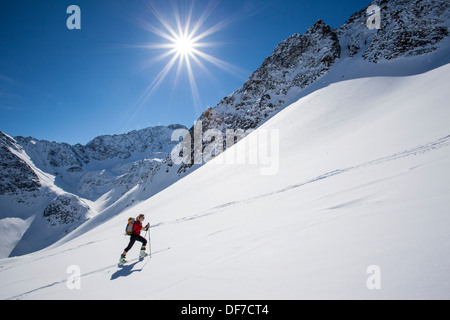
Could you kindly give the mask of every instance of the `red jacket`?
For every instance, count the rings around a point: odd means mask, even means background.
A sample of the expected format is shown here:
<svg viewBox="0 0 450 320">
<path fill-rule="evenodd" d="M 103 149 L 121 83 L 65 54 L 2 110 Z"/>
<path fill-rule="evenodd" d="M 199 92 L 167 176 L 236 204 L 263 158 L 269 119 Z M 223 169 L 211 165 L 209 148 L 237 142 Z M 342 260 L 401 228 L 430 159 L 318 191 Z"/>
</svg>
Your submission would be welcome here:
<svg viewBox="0 0 450 320">
<path fill-rule="evenodd" d="M 133 234 L 138 235 L 140 235 L 140 232 L 142 228 L 142 223 L 140 221 L 136 221 L 133 226 Z"/>
</svg>

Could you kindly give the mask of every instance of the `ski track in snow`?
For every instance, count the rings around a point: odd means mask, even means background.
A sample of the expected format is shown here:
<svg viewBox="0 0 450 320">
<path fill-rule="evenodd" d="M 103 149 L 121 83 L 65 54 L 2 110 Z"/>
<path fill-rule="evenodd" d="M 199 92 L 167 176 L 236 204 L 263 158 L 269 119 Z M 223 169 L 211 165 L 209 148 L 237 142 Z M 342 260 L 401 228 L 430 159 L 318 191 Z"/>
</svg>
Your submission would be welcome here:
<svg viewBox="0 0 450 320">
<path fill-rule="evenodd" d="M 142 271 L 151 258 L 152 257 L 142 260 L 138 258 L 128 261 L 128 263 L 133 262 L 132 264 L 128 265 L 126 264 L 120 268 L 113 274 L 111 276 L 110 280 L 114 280 L 120 277 L 126 276 L 134 272 L 138 272 Z M 14 296 L 6 299 L 7 300 L 19 300 L 26 297 L 28 295 L 36 292 L 42 290 L 58 285 L 62 285 L 67 284 L 68 279 L 66 277 L 65 279 L 48 284 L 28 291 Z M 80 279 L 95 274 L 107 271 L 114 268 L 118 267 L 117 263 L 107 266 L 103 268 L 91 271 L 80 275 Z M 160 253 L 166 251 L 170 249 L 170 247 L 162 249 L 152 252 L 152 255 Z M 134 266 L 143 261 L 147 259 L 140 269 L 134 269 Z M 79 246 L 75 248 L 82 247 Z M 68 250 L 73 250 L 72 248 Z M 40 259 L 35 259 L 35 261 Z M 42 257 L 42 259 L 46 257 Z"/>
<path fill-rule="evenodd" d="M 203 218 L 221 212 L 222 209 L 237 205 L 247 204 L 262 198 L 268 197 L 295 189 L 313 183 L 339 175 L 352 171 L 371 166 L 393 161 L 398 159 L 426 153 L 450 146 L 450 135 L 426 144 L 422 145 L 388 156 L 380 158 L 354 166 L 342 169 L 337 169 L 318 176 L 314 178 L 297 184 L 291 185 L 273 192 L 267 193 L 254 197 L 239 201 L 234 201 L 217 206 L 211 209 L 206 212 L 165 222 L 160 222 L 153 225 L 152 228 L 158 227 L 167 224 L 176 224 Z M 21 299 L 32 293 L 58 285 L 63 285 L 67 283 L 67 278 L 48 284 L 8 298 L 7 300 L 14 300 Z M 128 274 L 141 271 L 148 262 L 148 261 L 139 269 L 134 269 L 134 266 L 140 261 L 130 260 L 133 264 L 123 267 L 126 269 L 118 269 L 109 279 L 114 280 Z M 113 264 L 97 270 L 91 271 L 81 275 L 80 278 L 107 271 L 113 268 L 117 268 L 117 264 Z M 104 240 L 91 242 L 50 255 L 51 256 L 64 252 L 69 251 Z M 365 200 L 360 199 L 349 203 L 343 204 L 339 206 L 350 206 L 357 202 Z M 170 249 L 170 247 L 152 252 L 153 255 Z M 31 261 L 40 260 L 50 256 L 44 256 Z M 1 269 L 0 272 L 8 270 L 17 266 L 9 268 Z"/>
<path fill-rule="evenodd" d="M 102 240 L 87 242 L 89 243 L 82 244 L 68 249 L 58 252 L 48 255 L 37 258 L 26 262 L 22 264 L 18 264 L 11 267 L 4 268 L 4 266 L 0 267 L 0 273 L 24 265 L 29 264 L 29 263 L 45 259 L 67 252 L 71 251 L 87 246 L 100 242 L 106 241 L 108 239 L 102 239 Z"/>
<path fill-rule="evenodd" d="M 223 209 L 232 206 L 251 203 L 261 198 L 268 197 L 282 193 L 329 178 L 366 167 L 380 164 L 407 157 L 426 153 L 450 146 L 450 135 L 447 136 L 426 144 L 384 157 L 380 158 L 354 166 L 342 169 L 337 169 L 318 176 L 312 179 L 296 184 L 288 186 L 279 190 L 239 201 L 234 201 L 217 206 L 202 213 L 165 222 L 160 222 L 152 226 L 157 227 L 166 224 L 176 224 L 197 219 L 206 217 L 218 213 Z M 351 203 L 343 204 L 344 205 L 352 205 Z M 356 201 L 360 201 L 365 199 L 354 200 Z"/>
</svg>

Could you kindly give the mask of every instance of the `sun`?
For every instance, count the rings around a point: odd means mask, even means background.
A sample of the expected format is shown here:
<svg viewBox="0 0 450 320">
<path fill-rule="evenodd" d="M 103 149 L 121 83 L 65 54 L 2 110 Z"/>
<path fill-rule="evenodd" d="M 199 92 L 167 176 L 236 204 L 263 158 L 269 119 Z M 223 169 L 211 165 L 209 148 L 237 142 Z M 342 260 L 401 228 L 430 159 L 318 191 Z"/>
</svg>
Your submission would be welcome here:
<svg viewBox="0 0 450 320">
<path fill-rule="evenodd" d="M 191 55 L 195 46 L 195 42 L 189 37 L 181 36 L 174 39 L 174 41 L 173 46 L 177 53 L 182 56 Z"/>
</svg>

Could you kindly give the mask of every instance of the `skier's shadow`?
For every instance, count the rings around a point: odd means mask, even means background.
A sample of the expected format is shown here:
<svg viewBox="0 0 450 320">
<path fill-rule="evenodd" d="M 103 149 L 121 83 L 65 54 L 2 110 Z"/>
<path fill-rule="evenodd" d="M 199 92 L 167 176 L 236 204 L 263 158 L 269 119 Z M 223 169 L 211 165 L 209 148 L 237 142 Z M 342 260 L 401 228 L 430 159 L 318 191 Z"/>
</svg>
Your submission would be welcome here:
<svg viewBox="0 0 450 320">
<path fill-rule="evenodd" d="M 142 269 L 143 268 L 139 269 L 133 270 L 134 266 L 140 262 L 141 261 L 137 261 L 130 265 L 125 265 L 123 266 L 113 274 L 111 275 L 111 279 L 109 280 L 114 280 L 120 277 L 126 277 L 135 272 L 140 272 Z"/>
</svg>

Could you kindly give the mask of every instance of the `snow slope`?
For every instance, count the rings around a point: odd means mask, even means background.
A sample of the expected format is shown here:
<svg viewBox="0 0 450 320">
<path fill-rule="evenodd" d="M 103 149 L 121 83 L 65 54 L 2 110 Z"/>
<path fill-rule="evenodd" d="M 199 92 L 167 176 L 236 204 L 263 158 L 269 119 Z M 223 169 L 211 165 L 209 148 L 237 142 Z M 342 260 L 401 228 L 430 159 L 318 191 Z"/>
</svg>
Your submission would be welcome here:
<svg viewBox="0 0 450 320">
<path fill-rule="evenodd" d="M 312 93 L 287 107 L 231 149 L 153 197 L 76 237 L 70 235 L 48 248 L 28 255 L 0 260 L 0 299 L 292 299 L 315 298 L 366 299 L 450 299 L 450 241 L 448 208 L 450 204 L 448 179 L 450 172 L 449 91 L 450 63 L 423 74 L 401 77 L 369 77 L 339 82 Z M 254 146 L 248 142 L 264 133 L 272 134 L 279 131 L 279 170 L 273 175 L 261 175 L 260 166 L 252 164 L 217 164 L 240 146 L 250 154 Z M 132 261 L 121 270 L 115 265 L 128 239 L 122 235 L 127 218 L 144 212 L 152 224 L 151 233 L 153 257 L 142 262 Z M 370 276 L 367 271 L 370 266 L 377 266 L 381 272 L 380 290 L 369 290 L 366 284 Z M 67 284 L 73 265 L 78 266 L 81 274 L 80 289 L 69 290 Z M 135 245 L 128 255 L 130 259 L 138 255 L 139 246 Z M 272 142 L 268 139 L 268 151 Z"/>
</svg>

